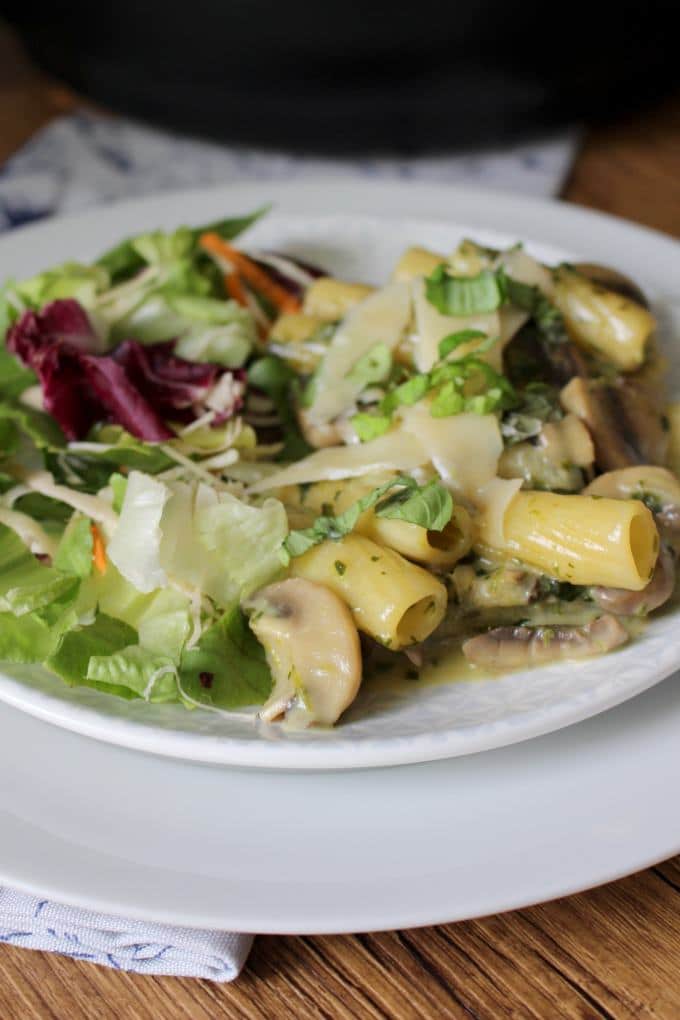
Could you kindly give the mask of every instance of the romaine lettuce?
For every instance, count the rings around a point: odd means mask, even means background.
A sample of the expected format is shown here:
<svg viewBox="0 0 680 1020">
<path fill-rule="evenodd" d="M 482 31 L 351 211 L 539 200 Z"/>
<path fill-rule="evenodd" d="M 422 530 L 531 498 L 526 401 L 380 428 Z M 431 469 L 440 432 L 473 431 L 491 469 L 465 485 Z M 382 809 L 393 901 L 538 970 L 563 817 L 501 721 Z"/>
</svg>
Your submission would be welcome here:
<svg viewBox="0 0 680 1020">
<path fill-rule="evenodd" d="M 134 470 L 130 475 L 117 529 L 108 547 L 108 556 L 123 576 L 141 592 L 149 592 L 168 583 L 168 579 L 208 596 L 219 606 L 228 607 L 277 576 L 281 569 L 278 551 L 287 532 L 287 519 L 283 505 L 276 500 L 268 500 L 260 507 L 250 506 L 227 492 L 217 492 L 206 484 L 164 483 Z"/>
<path fill-rule="evenodd" d="M 244 615 L 239 608 L 234 608 L 203 634 L 197 646 L 184 652 L 181 663 L 180 676 L 180 693 L 190 702 L 214 708 L 229 709 L 258 704 L 265 701 L 271 690 L 272 680 L 263 649 L 248 626 Z"/>
</svg>

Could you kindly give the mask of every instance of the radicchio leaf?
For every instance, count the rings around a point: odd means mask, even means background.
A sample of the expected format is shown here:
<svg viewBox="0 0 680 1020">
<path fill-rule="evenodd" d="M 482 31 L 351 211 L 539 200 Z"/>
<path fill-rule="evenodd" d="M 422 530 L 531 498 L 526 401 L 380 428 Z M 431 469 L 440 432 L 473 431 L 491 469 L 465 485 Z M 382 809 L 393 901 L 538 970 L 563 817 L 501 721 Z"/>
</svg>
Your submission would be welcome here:
<svg viewBox="0 0 680 1020">
<path fill-rule="evenodd" d="M 206 400 L 224 372 L 221 366 L 187 361 L 174 355 L 174 341 L 144 346 L 133 340 L 126 340 L 108 356 L 91 353 L 96 337 L 84 312 L 77 302 L 70 299 L 51 303 L 40 314 L 27 310 L 8 332 L 7 347 L 35 372 L 41 384 L 44 408 L 56 419 L 69 440 L 84 438 L 95 423 L 107 421 L 120 425 L 137 438 L 150 442 L 162 442 L 174 436 L 164 421 L 191 421 L 206 410 Z M 238 410 L 239 402 L 236 397 L 233 406 L 221 415 L 222 420 Z"/>
</svg>

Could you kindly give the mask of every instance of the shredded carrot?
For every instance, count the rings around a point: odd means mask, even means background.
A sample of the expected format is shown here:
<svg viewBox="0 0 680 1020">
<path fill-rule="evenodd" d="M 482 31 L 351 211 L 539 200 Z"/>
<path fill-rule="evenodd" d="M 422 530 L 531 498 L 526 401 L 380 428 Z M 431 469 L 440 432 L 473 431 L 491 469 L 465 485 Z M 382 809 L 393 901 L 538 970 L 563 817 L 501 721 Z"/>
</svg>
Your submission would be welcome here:
<svg viewBox="0 0 680 1020">
<path fill-rule="evenodd" d="M 270 302 L 281 313 L 291 313 L 298 312 L 301 307 L 299 299 L 288 292 L 285 288 L 278 284 L 250 258 L 240 252 L 214 233 L 205 233 L 200 239 L 201 246 L 210 253 L 230 262 L 241 278 Z"/>
<path fill-rule="evenodd" d="M 96 569 L 102 574 L 106 572 L 107 564 L 105 545 L 100 531 L 96 524 L 91 523 L 91 532 L 93 541 L 92 556 L 92 561 Z"/>
<path fill-rule="evenodd" d="M 248 307 L 248 303 L 241 279 L 237 272 L 225 273 L 224 280 L 226 290 L 229 296 L 239 304 L 244 307 Z"/>
</svg>

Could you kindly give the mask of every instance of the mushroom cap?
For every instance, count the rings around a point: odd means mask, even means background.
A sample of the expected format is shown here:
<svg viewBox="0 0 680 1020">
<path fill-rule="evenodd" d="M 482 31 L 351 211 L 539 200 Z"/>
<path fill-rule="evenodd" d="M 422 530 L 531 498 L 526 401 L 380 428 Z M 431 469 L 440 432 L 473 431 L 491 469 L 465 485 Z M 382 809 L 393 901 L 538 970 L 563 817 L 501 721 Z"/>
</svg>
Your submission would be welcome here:
<svg viewBox="0 0 680 1020">
<path fill-rule="evenodd" d="M 607 289 L 618 293 L 644 307 L 649 309 L 649 302 L 641 288 L 631 278 L 611 267 L 602 264 L 582 262 L 573 265 L 574 270 L 596 283 Z"/>
<path fill-rule="evenodd" d="M 267 659 L 274 678 L 274 689 L 259 715 L 269 722 L 282 717 L 304 726 L 314 722 L 329 725 L 334 723 L 355 698 L 361 682 L 362 664 L 358 632 L 349 609 L 333 591 L 323 585 L 301 578 L 292 578 L 266 586 L 250 600 L 255 610 L 250 620 L 251 628 L 265 648 Z"/>
</svg>

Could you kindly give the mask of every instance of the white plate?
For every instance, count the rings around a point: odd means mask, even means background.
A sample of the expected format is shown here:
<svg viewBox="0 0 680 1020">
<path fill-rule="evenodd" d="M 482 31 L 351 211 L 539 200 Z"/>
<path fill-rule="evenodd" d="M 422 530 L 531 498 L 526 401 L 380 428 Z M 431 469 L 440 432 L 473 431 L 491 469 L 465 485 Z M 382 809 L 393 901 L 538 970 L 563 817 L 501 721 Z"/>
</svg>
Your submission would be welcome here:
<svg viewBox="0 0 680 1020">
<path fill-rule="evenodd" d="M 94 691 L 70 689 L 38 669 L 4 667 L 0 682 L 0 699 L 50 722 L 103 740 L 146 751 L 199 761 L 276 768 L 344 768 L 426 761 L 498 747 L 532 737 L 587 718 L 643 691 L 680 665 L 680 643 L 675 636 L 676 619 L 670 613 L 655 620 L 637 642 L 605 658 L 559 665 L 496 679 L 461 682 L 429 688 L 414 684 L 411 694 L 395 699 L 372 693 L 369 678 L 356 705 L 336 730 L 292 734 L 275 727 L 256 729 L 250 722 L 206 712 L 121 701 Z M 678 248 L 671 239 L 607 217 L 555 203 L 535 202 L 514 196 L 430 186 L 331 182 L 305 184 L 261 185 L 170 195 L 98 210 L 67 220 L 56 220 L 15 233 L 0 241 L 0 276 L 21 276 L 67 258 L 89 258 L 123 236 L 153 227 L 205 222 L 223 215 L 244 212 L 273 197 L 278 212 L 257 226 L 247 240 L 302 254 L 341 276 L 378 281 L 385 279 L 401 250 L 414 243 L 449 251 L 462 236 L 474 236 L 493 245 L 524 239 L 532 253 L 551 261 L 578 256 L 613 264 L 634 277 L 657 299 L 666 318 L 677 287 Z"/>
<path fill-rule="evenodd" d="M 560 896 L 616 878 L 680 851 L 680 820 L 668 796 L 680 768 L 680 688 L 676 677 L 610 712 L 552 735 L 489 753 L 416 766 L 334 773 L 300 773 L 229 769 L 165 760 L 98 743 L 47 725 L 2 705 L 0 712 L 0 882 L 65 902 L 124 915 L 186 925 L 244 931 L 314 933 L 385 929 L 444 922 L 493 913 Z"/>
</svg>

